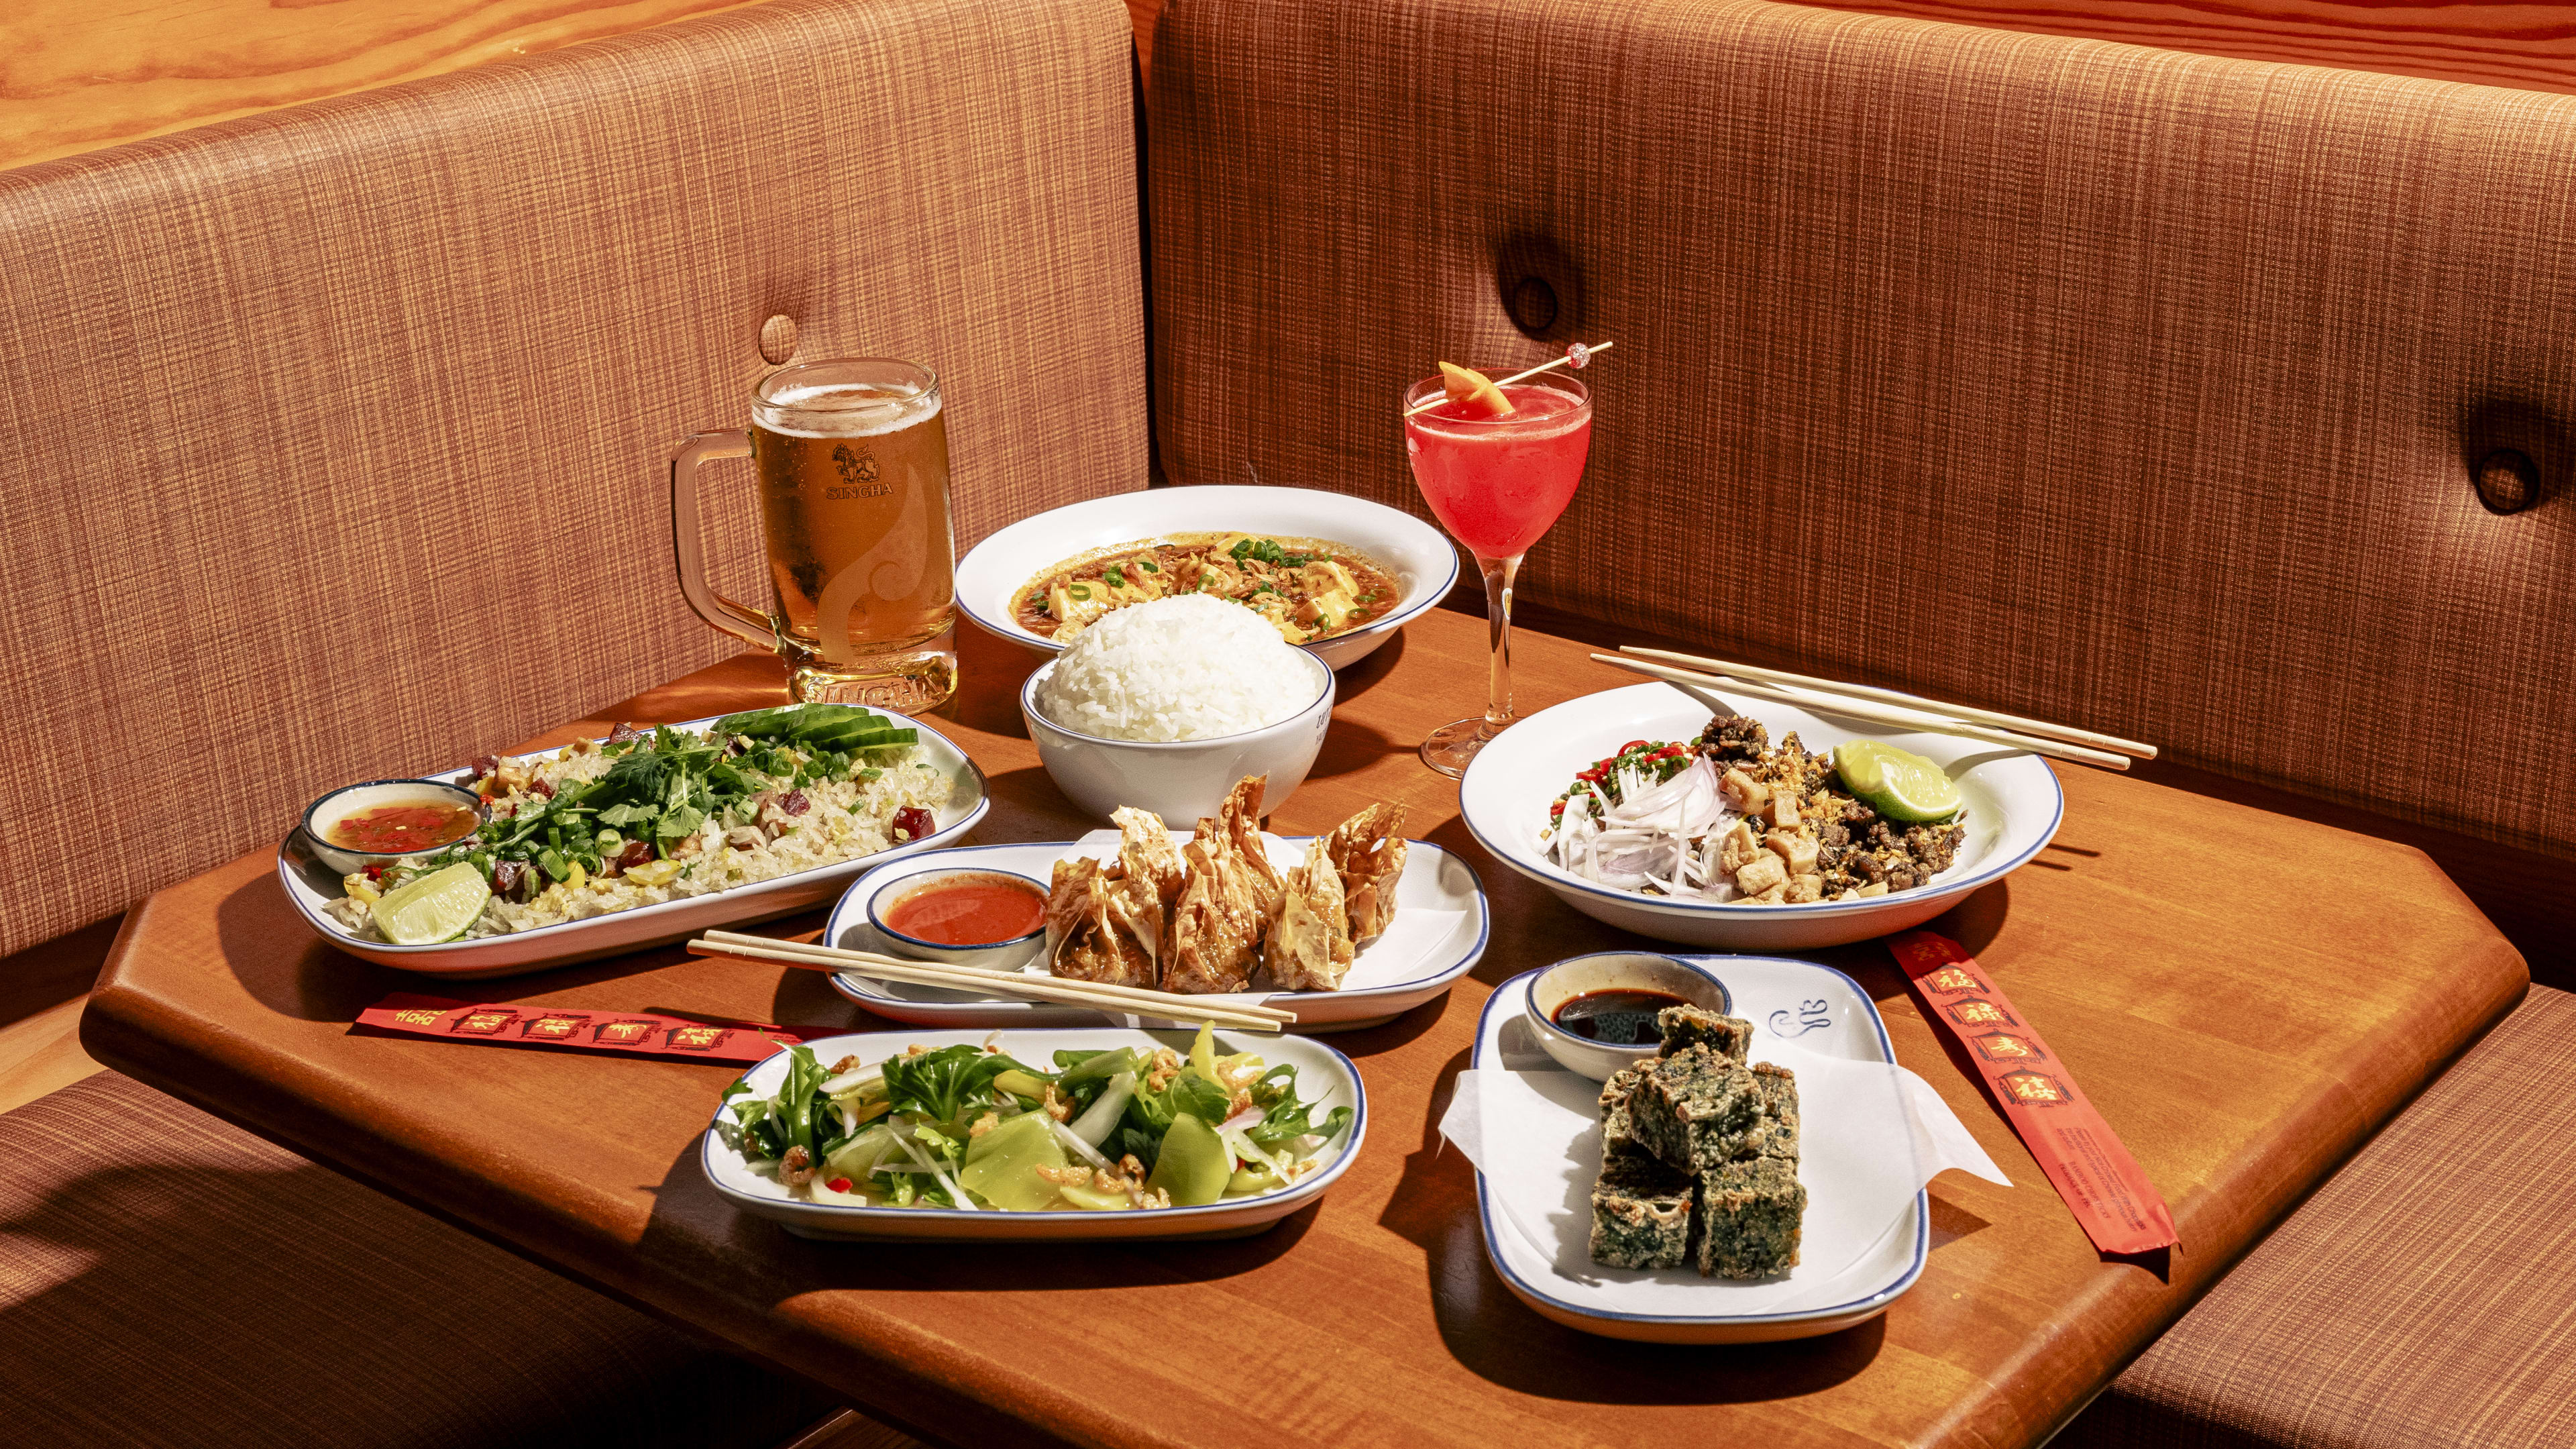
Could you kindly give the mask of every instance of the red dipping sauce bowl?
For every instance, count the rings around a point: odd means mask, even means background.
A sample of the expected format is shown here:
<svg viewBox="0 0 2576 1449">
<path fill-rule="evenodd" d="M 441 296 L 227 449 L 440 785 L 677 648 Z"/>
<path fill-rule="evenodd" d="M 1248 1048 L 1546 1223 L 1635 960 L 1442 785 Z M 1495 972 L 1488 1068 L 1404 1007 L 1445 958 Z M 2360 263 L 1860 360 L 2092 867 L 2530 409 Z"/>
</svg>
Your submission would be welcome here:
<svg viewBox="0 0 2576 1449">
<path fill-rule="evenodd" d="M 1043 946 L 1047 883 L 1018 873 L 983 867 L 964 868 L 939 865 L 933 860 L 894 863 L 861 882 L 866 918 L 889 953 L 948 964 L 1014 971 L 1036 956 Z"/>
</svg>

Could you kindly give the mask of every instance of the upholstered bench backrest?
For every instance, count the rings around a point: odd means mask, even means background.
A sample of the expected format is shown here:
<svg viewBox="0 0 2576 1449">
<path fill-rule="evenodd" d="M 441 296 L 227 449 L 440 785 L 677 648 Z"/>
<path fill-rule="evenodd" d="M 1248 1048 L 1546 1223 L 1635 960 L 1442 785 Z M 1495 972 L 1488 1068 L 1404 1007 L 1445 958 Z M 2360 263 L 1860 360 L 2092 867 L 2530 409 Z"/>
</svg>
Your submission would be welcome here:
<svg viewBox="0 0 2576 1449">
<path fill-rule="evenodd" d="M 1438 360 L 1525 365 L 1578 338 L 1619 344 L 1589 375 L 1600 395 L 1589 480 L 1526 574 L 1524 597 L 1623 625 L 2159 741 L 2183 761 L 2563 854 L 2576 854 L 2576 432 L 2576 98 L 2219 59 L 1740 0 L 1172 0 L 1155 48 L 1151 206 L 1161 464 L 1175 480 L 1319 483 L 1415 508 L 1394 410 L 1399 387 Z M 2473 466 L 2508 448 L 2531 460 L 2528 480 L 2495 459 L 2491 512 L 2471 485 Z"/>
<path fill-rule="evenodd" d="M 800 356 L 895 355 L 931 361 L 945 376 L 961 545 L 1028 510 L 1145 482 L 1144 370 L 1129 22 L 1113 0 L 789 0 L 0 175 L 0 652 L 13 764 L 0 774 L 0 952 L 118 911 L 152 889 L 284 835 L 302 801 L 333 784 L 452 766 L 732 651 L 685 610 L 673 580 L 663 456 L 689 431 L 743 424 L 767 319 L 791 318 Z M 759 577 L 748 468 L 708 522 L 746 597 Z"/>
</svg>

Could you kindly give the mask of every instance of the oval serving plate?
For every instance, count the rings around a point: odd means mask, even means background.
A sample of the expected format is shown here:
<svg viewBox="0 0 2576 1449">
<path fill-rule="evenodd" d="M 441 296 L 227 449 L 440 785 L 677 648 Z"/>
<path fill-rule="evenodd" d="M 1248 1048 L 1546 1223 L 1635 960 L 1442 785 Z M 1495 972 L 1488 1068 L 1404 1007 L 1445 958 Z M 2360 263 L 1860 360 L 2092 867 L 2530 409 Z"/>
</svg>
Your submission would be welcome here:
<svg viewBox="0 0 2576 1449">
<path fill-rule="evenodd" d="M 728 890 L 520 932 L 474 940 L 408 946 L 357 939 L 343 931 L 323 908 L 340 894 L 339 878 L 316 860 L 300 828 L 280 846 L 276 874 L 287 896 L 318 936 L 338 949 L 376 963 L 418 973 L 460 979 L 480 979 L 522 973 L 664 944 L 705 930 L 765 920 L 810 908 L 836 895 L 862 872 L 891 860 L 954 843 L 982 819 L 990 806 L 983 774 L 961 749 L 922 720 L 880 711 L 917 729 L 928 762 L 952 777 L 952 801 L 933 814 L 937 828 L 931 836 L 884 851 Z M 424 777 L 446 783 L 472 779 L 470 768 Z M 674 729 L 702 729 L 723 715 L 672 723 Z M 550 749 L 510 758 L 527 759 L 554 753 Z"/>
<path fill-rule="evenodd" d="M 1498 1071 L 1508 1083 L 1484 1097 L 1482 1132 L 1513 1131 L 1515 1100 L 1545 1101 L 1580 1112 L 1589 1123 L 1566 1149 L 1564 1210 L 1548 1215 L 1565 1240 L 1554 1253 L 1534 1241 L 1497 1206 L 1484 1173 L 1477 1173 L 1478 1216 L 1488 1258 L 1510 1292 L 1541 1316 L 1578 1331 L 1633 1341 L 1682 1344 L 1752 1343 L 1817 1336 L 1853 1326 L 1886 1311 L 1923 1273 L 1930 1249 L 1928 1191 L 1917 1190 L 1912 1207 L 1872 1241 L 1847 1243 L 1859 1256 L 1825 1280 L 1811 1261 L 1783 1279 L 1753 1284 L 1700 1278 L 1691 1269 L 1627 1270 L 1599 1267 L 1588 1260 L 1588 1192 L 1601 1164 L 1596 1082 L 1564 1070 L 1546 1056 L 1526 1015 L 1534 970 L 1507 981 L 1492 994 L 1483 1011 L 1470 1064 L 1477 1072 Z M 1740 1015 L 1754 1023 L 1752 1060 L 1763 1060 L 1766 1046 L 1784 1040 L 1813 1055 L 1892 1063 L 1892 1044 L 1871 998 L 1843 973 L 1809 962 L 1761 957 L 1682 958 L 1724 981 Z M 1807 1145 L 1799 1171 L 1810 1197 L 1809 1226 L 1815 1226 L 1815 1201 L 1836 1190 L 1831 1154 L 1813 1150 L 1830 1125 L 1809 1115 L 1800 1127 Z M 1524 1121 L 1563 1120 L 1563 1112 L 1549 1109 Z"/>
<path fill-rule="evenodd" d="M 1599 920 L 1658 940 L 1741 951 L 1804 950 L 1868 940 L 1918 925 L 2031 860 L 2053 837 L 2064 812 L 2064 792 L 2041 757 L 1957 736 L 1840 724 L 1834 715 L 1759 700 L 1725 701 L 1730 710 L 1763 723 L 1775 748 L 1793 731 L 1811 753 L 1855 737 L 1884 740 L 1940 763 L 1958 784 L 1967 807 L 1967 832 L 1953 865 L 1924 887 L 1865 900 L 1759 906 L 1679 900 L 1613 889 L 1574 875 L 1544 858 L 1537 837 L 1551 805 L 1581 771 L 1634 739 L 1691 741 L 1704 730 L 1713 709 L 1671 685 L 1643 684 L 1576 698 L 1519 720 L 1486 745 L 1471 763 L 1460 787 L 1461 815 L 1474 838 L 1506 866 L 1542 884 L 1572 907 Z"/>
<path fill-rule="evenodd" d="M 1376 944 L 1360 949 L 1342 990 L 1267 993 L 1267 1001 L 1298 1013 L 1298 1032 L 1350 1030 L 1379 1025 L 1446 992 L 1480 960 L 1491 930 L 1488 905 L 1477 876 L 1465 861 L 1429 842 L 1409 839 L 1406 866 L 1397 888 L 1398 911 L 1392 931 L 1404 931 L 1405 967 L 1370 963 Z M 968 1028 L 1098 1025 L 1110 1018 L 1092 1010 L 970 995 L 940 988 L 893 983 L 844 972 L 831 978 L 837 991 L 877 1015 L 917 1025 Z M 1115 855 L 1115 832 L 1100 832 L 1082 841 L 966 847 L 942 852 L 943 858 L 961 868 L 985 866 L 1046 880 L 1055 861 L 1079 848 L 1094 848 L 1104 858 Z M 894 954 L 865 917 L 860 886 L 854 883 L 830 917 L 821 940 L 830 945 Z M 1263 833 L 1273 859 L 1283 869 L 1302 863 L 1310 837 L 1285 838 Z M 1455 916 L 1429 927 L 1433 912 Z M 1034 961 L 1022 970 L 1042 975 Z"/>
<path fill-rule="evenodd" d="M 1294 1064 L 1300 1097 L 1321 1107 L 1352 1106 L 1350 1129 L 1323 1150 L 1324 1164 L 1313 1176 L 1277 1193 L 1202 1206 L 1110 1212 L 1066 1211 L 1033 1212 L 828 1205 L 793 1198 L 775 1179 L 754 1171 L 720 1131 L 730 1114 L 720 1105 L 702 1139 L 701 1166 L 716 1191 L 747 1213 L 777 1221 L 798 1236 L 822 1239 L 929 1239 L 963 1241 L 1039 1241 L 1228 1238 L 1255 1234 L 1321 1197 L 1355 1159 L 1366 1137 L 1368 1110 L 1364 1087 L 1352 1060 L 1330 1046 L 1297 1037 L 1220 1033 L 1218 1051 L 1257 1051 L 1269 1065 Z M 997 1046 L 1024 1061 L 1051 1062 L 1054 1051 L 1168 1046 L 1186 1054 L 1195 1032 L 1091 1028 L 1014 1030 Z M 916 1044 L 932 1051 L 961 1043 L 984 1046 L 986 1031 L 912 1031 L 831 1036 L 807 1044 L 826 1065 L 852 1053 L 871 1065 Z M 757 1095 L 775 1095 L 787 1070 L 788 1054 L 782 1051 L 751 1067 L 742 1077 Z"/>
<path fill-rule="evenodd" d="M 1361 629 L 1303 646 L 1332 668 L 1339 669 L 1373 652 L 1407 622 L 1443 599 L 1458 577 L 1457 550 L 1438 529 L 1399 510 L 1364 499 L 1322 490 L 1272 486 L 1196 485 L 1117 494 L 1056 508 L 1003 528 L 976 545 L 957 566 L 956 595 L 959 608 L 981 629 L 1050 656 L 1066 647 L 1016 624 L 1011 599 L 1036 574 L 1089 552 L 1182 533 L 1243 532 L 1341 543 L 1359 551 L 1388 573 L 1404 591 L 1397 608 Z"/>
</svg>

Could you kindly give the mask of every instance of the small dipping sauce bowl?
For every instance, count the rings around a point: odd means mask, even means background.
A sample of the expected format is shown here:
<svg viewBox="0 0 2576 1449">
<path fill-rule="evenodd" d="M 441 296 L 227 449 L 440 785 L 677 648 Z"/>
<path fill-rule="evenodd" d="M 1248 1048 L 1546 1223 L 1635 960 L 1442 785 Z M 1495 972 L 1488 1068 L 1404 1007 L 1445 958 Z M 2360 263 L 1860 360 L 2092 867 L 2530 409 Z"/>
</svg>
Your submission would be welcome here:
<svg viewBox="0 0 2576 1449">
<path fill-rule="evenodd" d="M 433 851 L 462 838 L 480 823 L 480 798 L 470 789 L 434 780 L 408 779 L 366 782 L 339 788 L 315 800 L 303 814 L 302 829 L 316 860 L 335 873 L 344 875 Z M 469 814 L 458 818 L 469 822 L 463 829 L 426 843 L 393 850 L 363 850 L 333 843 L 330 835 L 335 829 L 391 807 L 463 808 Z"/>
<path fill-rule="evenodd" d="M 1711 973 L 1674 957 L 1644 952 L 1612 952 L 1567 958 L 1542 971 L 1529 987 L 1529 1017 L 1543 1049 L 1563 1068 L 1601 1082 L 1622 1070 L 1653 1059 L 1659 1052 L 1660 1038 L 1650 1034 L 1641 1042 L 1603 1040 L 1559 1023 L 1570 1005 L 1580 1010 L 1584 998 L 1613 993 L 1637 993 L 1666 998 L 1731 1016 L 1731 995 L 1724 983 Z"/>
<path fill-rule="evenodd" d="M 985 867 L 962 868 L 927 862 L 891 865 L 862 884 L 864 915 L 890 954 L 944 964 L 1002 970 L 1016 970 L 1038 954 L 1044 943 L 1043 914 L 1048 885 L 1029 876 Z M 1027 928 L 994 940 L 963 939 L 1018 925 L 1025 919 Z M 1016 912 L 1014 895 L 1030 903 L 1025 917 Z M 1016 916 L 1000 927 L 994 921 Z"/>
</svg>

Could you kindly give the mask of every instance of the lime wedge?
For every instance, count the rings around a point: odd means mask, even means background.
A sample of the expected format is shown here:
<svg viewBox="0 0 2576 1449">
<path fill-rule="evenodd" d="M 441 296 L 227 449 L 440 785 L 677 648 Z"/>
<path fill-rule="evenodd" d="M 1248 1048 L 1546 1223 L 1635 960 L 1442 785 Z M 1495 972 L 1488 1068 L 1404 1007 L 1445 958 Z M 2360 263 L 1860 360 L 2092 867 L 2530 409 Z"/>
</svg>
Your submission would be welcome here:
<svg viewBox="0 0 2576 1449">
<path fill-rule="evenodd" d="M 483 874 L 470 862 L 460 861 L 385 893 L 373 907 L 372 918 L 387 941 L 402 945 L 430 944 L 455 939 L 471 927 L 490 898 L 490 888 Z"/>
<path fill-rule="evenodd" d="M 1847 790 L 1891 820 L 1908 824 L 1946 819 L 1960 811 L 1962 798 L 1956 785 L 1935 762 L 1879 741 L 1862 739 L 1838 744 L 1833 751 L 1833 763 Z"/>
</svg>

